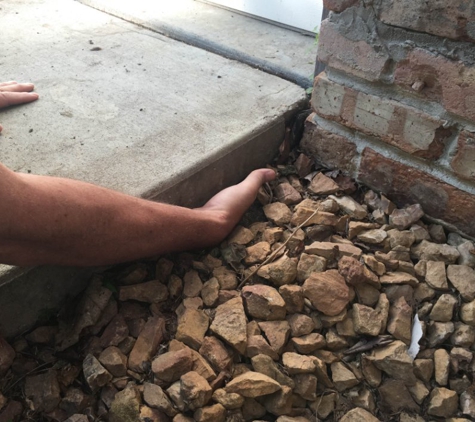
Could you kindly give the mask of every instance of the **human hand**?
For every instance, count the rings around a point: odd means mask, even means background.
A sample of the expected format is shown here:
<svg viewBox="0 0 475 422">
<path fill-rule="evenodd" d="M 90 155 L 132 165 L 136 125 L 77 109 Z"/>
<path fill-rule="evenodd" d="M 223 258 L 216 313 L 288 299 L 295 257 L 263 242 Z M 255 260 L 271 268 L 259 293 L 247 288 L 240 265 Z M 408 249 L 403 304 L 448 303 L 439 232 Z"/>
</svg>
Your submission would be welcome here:
<svg viewBox="0 0 475 422">
<path fill-rule="evenodd" d="M 0 108 L 7 107 L 13 105 L 17 105 L 34 101 L 40 96 L 36 93 L 30 92 L 34 89 L 34 85 L 30 83 L 19 83 L 12 81 L 8 82 L 0 83 Z M 0 124 L 0 133 L 3 128 Z"/>
</svg>

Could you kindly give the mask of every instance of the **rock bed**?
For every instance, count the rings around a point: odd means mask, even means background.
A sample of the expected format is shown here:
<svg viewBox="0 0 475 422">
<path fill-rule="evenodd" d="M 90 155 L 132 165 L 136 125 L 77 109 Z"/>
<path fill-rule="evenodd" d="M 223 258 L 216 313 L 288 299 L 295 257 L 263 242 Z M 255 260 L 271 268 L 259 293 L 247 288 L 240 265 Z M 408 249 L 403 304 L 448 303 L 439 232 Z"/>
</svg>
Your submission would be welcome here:
<svg viewBox="0 0 475 422">
<path fill-rule="evenodd" d="M 359 187 L 338 172 L 316 172 L 307 156 L 300 154 L 292 165 L 280 167 L 281 178 L 258 195 L 263 207 L 254 207 L 220 247 L 197 254 L 186 253 L 116 267 L 95 277 L 75 308 L 69 303 L 56 319 L 9 343 L 0 338 L 0 422 L 31 421 L 110 422 L 257 421 L 301 422 L 322 420 L 361 421 L 467 421 L 475 419 L 474 349 L 475 339 L 475 245 L 456 233 L 446 233 L 441 225 L 424 223 L 420 205 L 398 209 L 387 198 Z M 415 315 L 421 320 L 422 336 L 419 353 L 409 350 Z"/>
</svg>

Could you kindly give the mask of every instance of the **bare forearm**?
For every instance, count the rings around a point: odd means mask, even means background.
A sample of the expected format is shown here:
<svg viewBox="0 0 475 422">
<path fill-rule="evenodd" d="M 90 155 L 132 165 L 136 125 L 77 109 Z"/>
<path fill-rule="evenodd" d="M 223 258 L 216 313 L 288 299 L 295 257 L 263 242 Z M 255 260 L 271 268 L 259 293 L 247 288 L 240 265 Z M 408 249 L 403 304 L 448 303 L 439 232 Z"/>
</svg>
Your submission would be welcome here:
<svg viewBox="0 0 475 422">
<path fill-rule="evenodd" d="M 220 240 L 220 215 L 142 200 L 93 185 L 73 180 L 14 173 L 2 166 L 0 172 L 0 262 L 18 265 L 48 264 L 81 265 L 103 265 L 131 260 L 173 251 L 201 247 Z M 215 233 L 216 240 L 212 238 L 211 233 Z"/>
</svg>

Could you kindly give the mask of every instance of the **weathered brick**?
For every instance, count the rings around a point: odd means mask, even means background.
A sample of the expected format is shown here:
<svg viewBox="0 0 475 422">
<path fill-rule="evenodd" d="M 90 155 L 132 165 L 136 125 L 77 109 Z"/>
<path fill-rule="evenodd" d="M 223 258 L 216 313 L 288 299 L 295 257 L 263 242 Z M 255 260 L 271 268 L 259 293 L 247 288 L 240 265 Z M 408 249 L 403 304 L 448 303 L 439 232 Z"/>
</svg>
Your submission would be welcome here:
<svg viewBox="0 0 475 422">
<path fill-rule="evenodd" d="M 475 134 L 466 131 L 462 131 L 459 136 L 458 141 L 457 151 L 451 163 L 452 168 L 459 177 L 467 179 L 475 180 Z"/>
<path fill-rule="evenodd" d="M 394 82 L 405 89 L 418 94 L 426 99 L 442 103 L 446 110 L 475 121 L 475 67 L 465 66 L 462 62 L 450 60 L 441 55 L 436 55 L 423 49 L 417 48 L 409 53 L 406 58 L 398 63 L 394 74 Z"/>
<path fill-rule="evenodd" d="M 332 11 L 337 12 L 341 12 L 349 7 L 353 6 L 354 4 L 358 3 L 359 0 L 323 0 L 324 7 Z"/>
<path fill-rule="evenodd" d="M 303 152 L 312 157 L 319 164 L 325 167 L 333 169 L 339 169 L 349 174 L 353 174 L 355 167 L 355 160 L 357 153 L 355 144 L 346 138 L 323 129 L 316 124 L 313 120 L 314 115 L 310 115 L 306 122 L 303 137 L 300 146 Z"/>
<path fill-rule="evenodd" d="M 392 0 L 381 0 L 378 17 L 384 22 L 390 25 L 427 33 L 456 40 L 475 40 L 475 23 L 472 18 L 475 14 L 475 4 L 473 0 L 400 0 L 396 1 Z"/>
<path fill-rule="evenodd" d="M 443 122 L 413 108 L 395 101 L 363 93 L 328 80 L 323 72 L 316 78 L 312 98 L 312 106 L 318 115 L 335 121 L 348 127 L 379 138 L 384 141 L 418 157 L 429 159 L 437 159 L 443 152 L 447 137 L 451 134 L 450 130 L 443 128 Z"/>
<path fill-rule="evenodd" d="M 358 177 L 360 181 L 370 187 L 387 195 L 400 206 L 410 203 L 420 203 L 426 213 L 433 217 L 441 219 L 454 225 L 471 236 L 475 236 L 475 226 L 472 221 L 475 210 L 475 195 L 470 194 L 444 182 L 424 172 L 382 156 L 369 148 L 365 148 L 363 152 Z"/>
<path fill-rule="evenodd" d="M 368 80 L 373 81 L 380 79 L 381 75 L 385 71 L 389 61 L 389 57 L 385 49 L 378 49 L 363 40 L 354 40 L 346 37 L 339 32 L 338 25 L 332 22 L 326 20 L 322 23 L 319 37 L 318 54 L 318 59 L 329 67 L 343 71 Z"/>
</svg>

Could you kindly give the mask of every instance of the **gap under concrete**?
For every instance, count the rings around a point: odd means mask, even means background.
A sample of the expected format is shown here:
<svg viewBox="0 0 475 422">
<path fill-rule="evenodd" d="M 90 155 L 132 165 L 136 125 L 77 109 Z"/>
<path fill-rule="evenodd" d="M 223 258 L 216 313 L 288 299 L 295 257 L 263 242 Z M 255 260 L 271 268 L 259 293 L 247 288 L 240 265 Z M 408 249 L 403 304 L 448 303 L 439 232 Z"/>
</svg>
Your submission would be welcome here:
<svg viewBox="0 0 475 422">
<path fill-rule="evenodd" d="M 37 102 L 1 111 L 0 119 L 4 129 L 0 137 L 0 161 L 15 171 L 80 179 L 137 196 L 191 206 L 198 206 L 223 187 L 239 181 L 251 170 L 269 162 L 283 139 L 285 122 L 307 105 L 305 91 L 297 85 L 244 64 L 178 41 L 71 0 L 4 0 L 1 4 L 2 35 L 0 39 L 0 80 L 34 81 L 40 98 Z M 11 337 L 29 328 L 39 317 L 82 289 L 95 269 L 82 269 L 51 267 L 21 268 L 0 266 L 0 334 Z"/>
</svg>

